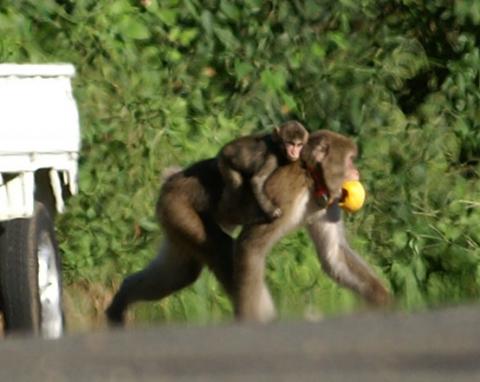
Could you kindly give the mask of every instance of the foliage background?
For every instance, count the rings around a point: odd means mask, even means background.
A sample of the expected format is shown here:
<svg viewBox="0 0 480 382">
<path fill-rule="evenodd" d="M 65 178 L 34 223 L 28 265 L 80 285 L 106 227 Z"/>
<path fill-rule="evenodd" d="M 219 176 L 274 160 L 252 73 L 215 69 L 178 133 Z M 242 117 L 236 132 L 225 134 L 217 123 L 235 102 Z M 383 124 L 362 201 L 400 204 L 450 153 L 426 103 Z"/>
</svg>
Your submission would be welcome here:
<svg viewBox="0 0 480 382">
<path fill-rule="evenodd" d="M 360 166 L 369 197 L 362 212 L 346 218 L 352 244 L 381 274 L 404 309 L 415 309 L 476 299 L 480 296 L 479 164 L 480 154 L 480 62 L 479 45 L 480 3 L 475 0 L 289 0 L 204 0 L 121 0 L 111 1 L 75 0 L 0 1 L 0 62 L 71 62 L 78 68 L 74 86 L 83 128 L 79 195 L 70 201 L 68 211 L 58 222 L 67 290 L 72 306 L 99 315 L 113 290 L 125 274 L 142 268 L 153 255 L 161 235 L 152 213 L 164 167 L 173 164 L 184 165 L 215 154 L 223 143 L 242 134 L 267 130 L 280 121 L 296 118 L 313 131 L 323 127 L 354 136 L 361 148 Z M 283 318 L 349 312 L 360 307 L 355 297 L 331 283 L 320 271 L 312 246 L 302 231 L 283 240 L 270 257 L 268 279 Z M 206 272 L 193 287 L 159 303 L 139 306 L 131 317 L 138 321 L 165 321 L 214 322 L 230 316 L 231 306 L 211 275 Z"/>
</svg>

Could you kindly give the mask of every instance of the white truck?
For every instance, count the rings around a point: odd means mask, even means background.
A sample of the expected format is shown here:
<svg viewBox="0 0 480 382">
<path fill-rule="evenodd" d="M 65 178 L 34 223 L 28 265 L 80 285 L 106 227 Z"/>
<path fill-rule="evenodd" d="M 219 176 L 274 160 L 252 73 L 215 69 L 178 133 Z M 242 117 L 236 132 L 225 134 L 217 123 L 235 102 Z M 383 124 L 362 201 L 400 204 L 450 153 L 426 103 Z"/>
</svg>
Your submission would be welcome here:
<svg viewBox="0 0 480 382">
<path fill-rule="evenodd" d="M 77 192 L 77 167 L 80 139 L 78 110 L 72 93 L 71 80 L 76 71 L 71 64 L 34 65 L 0 64 L 0 305 L 6 332 L 27 332 L 41 335 L 48 338 L 60 337 L 64 330 L 64 318 L 62 304 L 61 267 L 53 223 L 55 213 L 64 211 L 64 198 Z"/>
</svg>

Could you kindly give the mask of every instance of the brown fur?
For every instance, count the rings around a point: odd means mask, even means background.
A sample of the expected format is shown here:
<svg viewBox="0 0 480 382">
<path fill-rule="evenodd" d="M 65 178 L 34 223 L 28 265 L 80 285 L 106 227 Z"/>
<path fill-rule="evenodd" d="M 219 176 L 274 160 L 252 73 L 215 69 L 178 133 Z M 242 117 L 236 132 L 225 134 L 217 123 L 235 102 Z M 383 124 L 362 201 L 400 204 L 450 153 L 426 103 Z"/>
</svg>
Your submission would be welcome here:
<svg viewBox="0 0 480 382">
<path fill-rule="evenodd" d="M 302 160 L 278 168 L 266 181 L 265 192 L 284 212 L 282 216 L 268 224 L 253 224 L 259 211 L 249 187 L 243 189 L 240 204 L 238 198 L 219 200 L 223 189 L 222 179 L 215 159 L 199 162 L 185 170 L 168 178 L 163 186 L 157 205 L 157 213 L 165 234 L 164 243 L 157 256 L 149 266 L 125 279 L 107 311 L 107 316 L 112 323 L 122 323 L 125 308 L 136 301 L 162 298 L 194 282 L 205 264 L 213 271 L 233 301 L 236 318 L 266 321 L 275 317 L 275 309 L 265 282 L 265 258 L 274 244 L 290 231 L 301 225 L 306 225 L 324 270 L 336 281 L 358 293 L 371 303 L 381 305 L 389 302 L 389 293 L 363 260 L 348 246 L 343 229 L 339 206 L 335 204 L 326 209 L 319 207 L 312 195 L 315 185 L 309 167 L 319 168 L 326 178 L 344 175 L 348 171 L 340 167 L 347 162 L 340 156 L 354 146 L 348 138 L 329 132 L 321 131 L 312 134 L 309 143 L 305 148 Z M 242 225 L 243 229 L 236 242 L 221 229 L 221 225 Z M 331 178 L 330 186 L 341 184 L 340 180 Z M 329 170 L 329 165 L 337 168 Z"/>
</svg>

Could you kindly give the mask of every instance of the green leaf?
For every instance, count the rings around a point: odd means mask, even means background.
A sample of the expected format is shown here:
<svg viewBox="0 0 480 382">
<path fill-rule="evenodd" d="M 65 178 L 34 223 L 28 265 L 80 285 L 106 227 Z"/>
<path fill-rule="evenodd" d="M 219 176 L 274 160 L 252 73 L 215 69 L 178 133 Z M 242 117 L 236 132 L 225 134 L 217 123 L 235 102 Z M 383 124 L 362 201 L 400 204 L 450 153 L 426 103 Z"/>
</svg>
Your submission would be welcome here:
<svg viewBox="0 0 480 382">
<path fill-rule="evenodd" d="M 117 0 L 113 2 L 112 1 L 107 10 L 111 13 L 110 14 L 115 16 L 119 15 L 123 15 L 132 11 L 132 6 L 130 5 L 128 1 L 122 0 Z"/>
<path fill-rule="evenodd" d="M 243 79 L 251 73 L 254 69 L 254 68 L 251 64 L 237 60 L 235 60 L 234 68 L 236 77 L 239 81 Z"/>
<path fill-rule="evenodd" d="M 140 227 L 146 231 L 149 232 L 154 232 L 158 231 L 158 223 L 154 220 L 150 218 L 142 218 L 139 222 Z"/>
<path fill-rule="evenodd" d="M 294 97 L 293 97 L 290 95 L 283 93 L 281 97 L 284 102 L 290 111 L 297 109 L 297 104 L 295 101 Z"/>
<path fill-rule="evenodd" d="M 180 35 L 180 42 L 183 46 L 187 46 L 190 45 L 193 40 L 197 37 L 198 33 L 198 29 L 194 28 L 188 28 L 190 29 L 183 30 Z"/>
<path fill-rule="evenodd" d="M 324 58 L 326 54 L 326 52 L 325 47 L 321 44 L 317 42 L 315 42 L 311 45 L 310 49 L 313 55 L 319 58 Z"/>
<path fill-rule="evenodd" d="M 328 35 L 329 40 L 333 42 L 341 49 L 347 49 L 349 45 L 348 44 L 348 40 L 346 36 L 343 33 L 339 32 L 330 32 Z"/>
<path fill-rule="evenodd" d="M 150 32 L 146 25 L 141 21 L 137 19 L 132 16 L 124 16 L 120 21 L 118 25 L 119 32 L 124 36 L 135 40 L 139 40 L 148 39 L 150 36 Z"/>
<path fill-rule="evenodd" d="M 220 4 L 220 8 L 223 13 L 229 18 L 233 20 L 238 21 L 240 17 L 240 12 L 236 5 L 231 1 L 227 0 L 221 0 Z"/>
<path fill-rule="evenodd" d="M 263 0 L 245 0 L 245 4 L 246 4 L 250 12 L 257 12 L 260 10 L 263 3 Z"/>
<path fill-rule="evenodd" d="M 175 10 L 171 9 L 163 8 L 163 7 L 159 9 L 158 14 L 159 19 L 165 24 L 169 26 L 172 26 L 176 24 L 177 17 L 177 13 Z"/>
<path fill-rule="evenodd" d="M 393 233 L 392 241 L 395 247 L 399 249 L 402 249 L 406 247 L 408 239 L 407 233 L 400 231 Z"/>
<path fill-rule="evenodd" d="M 239 42 L 233 34 L 231 30 L 227 28 L 218 27 L 214 27 L 213 30 L 216 36 L 222 43 L 226 48 L 234 50 L 238 48 L 240 44 Z"/>
<path fill-rule="evenodd" d="M 271 71 L 270 69 L 266 69 L 262 71 L 261 76 L 261 81 L 263 85 L 272 90 L 276 91 L 280 90 L 284 88 L 286 83 L 286 79 L 284 73 L 281 71 Z"/>
<path fill-rule="evenodd" d="M 415 255 L 412 261 L 413 270 L 416 277 L 418 281 L 423 282 L 426 278 L 427 273 L 425 264 L 421 257 L 419 255 Z"/>
<path fill-rule="evenodd" d="M 212 13 L 206 10 L 204 10 L 201 15 L 201 23 L 207 34 L 207 36 L 211 36 L 213 32 L 213 18 Z"/>
</svg>

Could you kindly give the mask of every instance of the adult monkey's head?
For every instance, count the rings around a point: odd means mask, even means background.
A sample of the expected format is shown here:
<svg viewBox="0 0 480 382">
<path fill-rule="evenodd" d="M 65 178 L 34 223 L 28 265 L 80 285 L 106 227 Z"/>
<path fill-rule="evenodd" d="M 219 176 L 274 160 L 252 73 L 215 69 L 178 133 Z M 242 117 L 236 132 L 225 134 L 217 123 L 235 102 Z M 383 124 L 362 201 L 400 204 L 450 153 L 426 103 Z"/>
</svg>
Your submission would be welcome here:
<svg viewBox="0 0 480 382">
<path fill-rule="evenodd" d="M 342 193 L 342 185 L 345 180 L 360 180 L 359 172 L 354 163 L 357 153 L 357 146 L 351 139 L 343 135 L 327 130 L 320 130 L 310 134 L 309 139 L 302 152 L 302 160 L 315 181 L 315 193 L 319 196 L 323 197 L 330 203 L 339 198 Z"/>
</svg>

